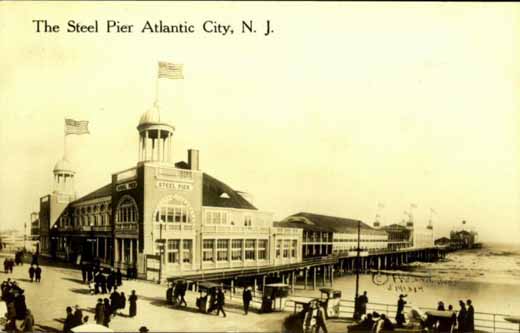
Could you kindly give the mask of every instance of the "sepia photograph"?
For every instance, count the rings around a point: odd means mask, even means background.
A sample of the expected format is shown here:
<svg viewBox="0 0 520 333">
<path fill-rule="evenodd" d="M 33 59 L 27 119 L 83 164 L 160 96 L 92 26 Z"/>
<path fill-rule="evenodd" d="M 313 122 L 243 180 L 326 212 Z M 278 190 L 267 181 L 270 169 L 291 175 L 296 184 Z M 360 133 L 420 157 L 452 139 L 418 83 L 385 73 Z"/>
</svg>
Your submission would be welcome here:
<svg viewBox="0 0 520 333">
<path fill-rule="evenodd" d="M 0 1 L 0 262 L 0 332 L 240 332 L 495 333 L 520 332 L 520 7 L 517 3 L 447 2 L 370 2 L 302 1 L 298 2 L 84 1 Z"/>
</svg>

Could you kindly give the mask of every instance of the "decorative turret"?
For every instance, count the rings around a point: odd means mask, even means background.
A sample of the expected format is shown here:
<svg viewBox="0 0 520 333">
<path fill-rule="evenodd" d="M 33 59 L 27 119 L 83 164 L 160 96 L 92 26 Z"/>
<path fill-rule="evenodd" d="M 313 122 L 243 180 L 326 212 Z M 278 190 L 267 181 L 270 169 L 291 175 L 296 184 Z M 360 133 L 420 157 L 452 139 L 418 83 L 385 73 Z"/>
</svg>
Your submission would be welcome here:
<svg viewBox="0 0 520 333">
<path fill-rule="evenodd" d="M 74 179 L 75 173 L 70 162 L 65 158 L 61 158 L 55 165 L 53 170 L 54 178 L 54 188 L 53 193 L 63 196 L 68 196 L 72 201 L 75 197 L 75 192 Z"/>
<path fill-rule="evenodd" d="M 161 120 L 158 102 L 155 102 L 152 108 L 147 111 L 141 116 L 137 129 L 139 132 L 139 162 L 151 161 L 163 163 L 173 163 L 173 133 L 175 129 L 174 127 L 166 122 Z"/>
</svg>

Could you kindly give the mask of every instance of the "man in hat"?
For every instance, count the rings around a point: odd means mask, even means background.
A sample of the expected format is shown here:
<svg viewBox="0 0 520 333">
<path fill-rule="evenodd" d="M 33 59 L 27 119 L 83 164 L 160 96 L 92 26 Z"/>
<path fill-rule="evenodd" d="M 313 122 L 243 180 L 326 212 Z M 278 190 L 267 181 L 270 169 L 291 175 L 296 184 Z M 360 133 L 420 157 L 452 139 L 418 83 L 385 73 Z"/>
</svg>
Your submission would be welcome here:
<svg viewBox="0 0 520 333">
<path fill-rule="evenodd" d="M 399 299 L 397 303 L 397 308 L 396 315 L 395 320 L 396 318 L 397 327 L 403 327 L 404 321 L 405 323 L 404 308 L 407 302 L 403 299 L 408 296 L 406 295 L 400 294 L 399 297 Z"/>
<path fill-rule="evenodd" d="M 82 311 L 78 305 L 75 305 L 75 310 L 73 315 L 73 319 L 72 328 L 82 325 L 83 321 L 83 316 Z"/>
<path fill-rule="evenodd" d="M 251 289 L 250 287 L 246 287 L 243 292 L 243 304 L 245 315 L 249 314 L 248 313 L 249 308 L 251 300 L 252 300 L 252 294 Z"/>
</svg>

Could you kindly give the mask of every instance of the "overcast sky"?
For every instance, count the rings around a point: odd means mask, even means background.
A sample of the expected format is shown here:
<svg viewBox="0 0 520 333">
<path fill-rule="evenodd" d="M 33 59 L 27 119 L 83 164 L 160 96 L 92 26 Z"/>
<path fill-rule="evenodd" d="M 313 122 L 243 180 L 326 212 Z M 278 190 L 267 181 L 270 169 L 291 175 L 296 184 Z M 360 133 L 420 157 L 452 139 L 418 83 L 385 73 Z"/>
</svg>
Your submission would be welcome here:
<svg viewBox="0 0 520 333">
<path fill-rule="evenodd" d="M 413 211 L 417 225 L 426 226 L 432 208 L 438 213 L 432 216 L 437 237 L 445 234 L 464 219 L 479 231 L 481 240 L 517 241 L 520 237 L 519 120 L 519 4 L 373 3 L 218 3 L 59 3 L 0 3 L 0 157 L 0 228 L 23 227 L 31 212 L 38 209 L 38 199 L 52 190 L 52 166 L 62 157 L 64 117 L 90 121 L 91 135 L 68 136 L 69 158 L 76 168 L 76 190 L 81 196 L 110 182 L 111 174 L 136 165 L 139 116 L 153 105 L 158 60 L 184 64 L 184 81 L 161 80 L 159 88 L 161 115 L 176 127 L 174 146 L 175 160 L 186 159 L 186 149 L 199 148 L 202 169 L 238 190 L 250 193 L 257 208 L 273 212 L 276 220 L 300 211 L 354 218 L 370 223 L 379 212 L 383 225 L 402 221 L 411 203 L 418 205 Z M 66 21 L 72 19 L 86 23 L 114 19 L 140 27 L 147 21 L 174 24 L 186 21 L 196 26 L 196 34 L 75 34 L 71 33 L 37 34 L 32 19 L 47 19 L 66 28 Z M 274 34 L 240 35 L 240 21 L 252 19 L 259 25 L 269 18 Z M 201 24 L 208 19 L 235 26 L 235 35 L 203 34 Z M 385 206 L 378 212 L 378 202 Z"/>
</svg>

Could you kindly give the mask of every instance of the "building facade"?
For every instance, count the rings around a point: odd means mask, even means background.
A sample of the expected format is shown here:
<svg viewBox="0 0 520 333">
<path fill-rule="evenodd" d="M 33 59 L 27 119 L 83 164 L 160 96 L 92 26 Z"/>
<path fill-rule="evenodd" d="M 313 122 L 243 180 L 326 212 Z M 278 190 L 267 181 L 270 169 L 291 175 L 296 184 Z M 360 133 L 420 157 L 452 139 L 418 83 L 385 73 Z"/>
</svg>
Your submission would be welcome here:
<svg viewBox="0 0 520 333">
<path fill-rule="evenodd" d="M 368 251 L 387 248 L 388 236 L 386 232 L 375 229 L 360 221 L 344 218 L 301 212 L 290 216 L 275 224 L 285 227 L 303 229 L 303 235 L 302 250 L 304 258 L 319 257 L 333 255 L 346 255 L 356 249 L 358 244 L 358 224 L 360 233 L 359 242 L 360 248 L 364 251 Z"/>
<path fill-rule="evenodd" d="M 43 254 L 79 263 L 83 261 L 99 260 L 102 264 L 121 269 L 136 268 L 140 277 L 155 280 L 191 274 L 295 263 L 302 260 L 302 230 L 273 227 L 273 213 L 258 210 L 238 192 L 224 183 L 200 170 L 198 150 L 189 149 L 186 161 L 174 163 L 172 154 L 174 127 L 169 123 L 162 121 L 157 104 L 142 115 L 137 128 L 139 137 L 138 158 L 136 166 L 112 174 L 110 183 L 76 200 L 73 186 L 75 173 L 66 159 L 59 160 L 54 169 L 55 190 L 50 194 L 41 198 L 39 215 L 41 248 Z"/>
</svg>

